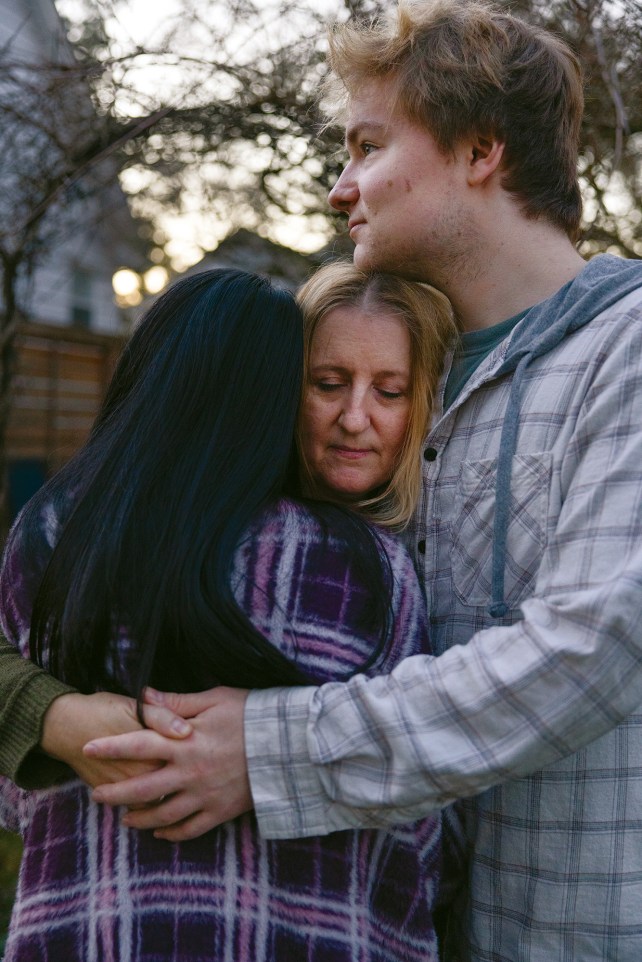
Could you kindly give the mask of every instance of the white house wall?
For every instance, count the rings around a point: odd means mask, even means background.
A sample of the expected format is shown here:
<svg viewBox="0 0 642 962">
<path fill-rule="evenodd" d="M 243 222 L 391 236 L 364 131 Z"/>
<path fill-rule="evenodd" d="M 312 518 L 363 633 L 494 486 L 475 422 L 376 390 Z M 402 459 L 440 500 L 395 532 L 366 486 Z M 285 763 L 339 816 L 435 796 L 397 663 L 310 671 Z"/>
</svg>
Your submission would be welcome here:
<svg viewBox="0 0 642 962">
<path fill-rule="evenodd" d="M 115 179 L 99 196 L 83 202 L 84 206 L 72 218 L 67 216 L 59 239 L 37 266 L 31 277 L 17 289 L 19 309 L 28 319 L 60 326 L 73 324 L 74 271 L 81 267 L 91 275 L 91 317 L 89 323 L 81 325 L 97 332 L 123 333 L 123 317 L 114 302 L 111 278 L 117 267 L 127 266 L 127 237 L 134 238 L 135 227 L 130 218 L 122 192 Z M 0 47 L 10 42 L 10 61 L 43 64 L 70 61 L 72 55 L 52 0 L 0 0 Z"/>
<path fill-rule="evenodd" d="M 39 266 L 26 292 L 29 308 L 29 319 L 39 323 L 44 323 L 60 326 L 67 326 L 73 323 L 73 307 L 75 299 L 73 287 L 73 269 L 77 268 L 86 272 L 91 279 L 91 293 L 90 302 L 91 318 L 87 327 L 94 331 L 104 333 L 123 333 L 122 320 L 113 303 L 112 274 L 112 259 L 101 238 L 79 235 L 76 239 L 61 246 Z M 61 273 L 60 266 L 61 262 L 72 267 Z"/>
</svg>

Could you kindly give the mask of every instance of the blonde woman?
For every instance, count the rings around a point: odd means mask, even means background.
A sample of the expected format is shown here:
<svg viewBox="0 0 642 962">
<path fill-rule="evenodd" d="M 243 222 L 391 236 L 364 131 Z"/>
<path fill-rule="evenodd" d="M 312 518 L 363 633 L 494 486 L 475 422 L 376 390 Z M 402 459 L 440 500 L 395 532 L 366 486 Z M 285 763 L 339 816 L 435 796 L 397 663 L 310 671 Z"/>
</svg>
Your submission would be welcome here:
<svg viewBox="0 0 642 962">
<path fill-rule="evenodd" d="M 447 347 L 453 346 L 454 325 L 448 300 L 433 288 L 391 275 L 365 273 L 349 262 L 336 261 L 321 268 L 304 284 L 297 297 L 304 315 L 304 388 L 297 434 L 302 482 L 307 495 L 345 502 L 379 524 L 399 530 L 405 527 L 418 501 L 421 478 L 421 449 Z M 380 426 L 385 430 L 400 430 L 389 461 L 350 456 L 350 447 L 342 459 L 340 450 L 331 459 L 332 441 L 346 437 L 353 438 L 357 451 Z M 317 435 L 319 426 L 330 435 L 327 449 Z M 397 358 L 397 371 L 392 370 L 392 359 Z M 405 363 L 408 369 L 399 376 Z"/>
</svg>

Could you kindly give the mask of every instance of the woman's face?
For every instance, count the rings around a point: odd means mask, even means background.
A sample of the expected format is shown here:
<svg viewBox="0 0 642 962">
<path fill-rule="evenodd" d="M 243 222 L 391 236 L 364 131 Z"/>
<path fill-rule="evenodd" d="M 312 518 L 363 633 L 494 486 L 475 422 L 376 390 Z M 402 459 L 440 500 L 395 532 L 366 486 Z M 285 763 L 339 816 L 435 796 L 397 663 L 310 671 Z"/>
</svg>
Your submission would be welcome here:
<svg viewBox="0 0 642 962">
<path fill-rule="evenodd" d="M 411 354 L 410 337 L 404 321 L 397 315 L 383 311 L 373 314 L 351 305 L 332 310 L 318 323 L 312 339 L 308 379 L 304 392 L 302 412 L 302 451 L 319 493 L 342 493 L 349 499 L 361 497 L 385 484 L 390 478 L 405 437 L 410 411 Z"/>
</svg>

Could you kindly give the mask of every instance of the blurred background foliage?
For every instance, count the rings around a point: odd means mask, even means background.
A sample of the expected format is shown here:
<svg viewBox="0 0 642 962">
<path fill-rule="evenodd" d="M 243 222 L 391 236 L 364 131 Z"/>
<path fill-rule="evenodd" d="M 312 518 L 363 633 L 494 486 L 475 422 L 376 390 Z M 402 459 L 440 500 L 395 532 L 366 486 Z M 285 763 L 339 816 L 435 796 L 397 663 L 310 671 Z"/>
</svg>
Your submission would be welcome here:
<svg viewBox="0 0 642 962">
<path fill-rule="evenodd" d="M 129 190 L 134 211 L 152 223 L 152 234 L 175 217 L 198 210 L 205 241 L 211 246 L 230 225 L 261 229 L 278 242 L 308 250 L 337 229 L 337 220 L 325 201 L 344 160 L 339 131 L 323 130 L 317 98 L 325 73 L 326 28 L 329 19 L 370 18 L 390 7 L 389 3 L 360 0 L 223 0 L 204 5 L 188 0 L 176 0 L 175 15 L 161 22 L 144 50 L 126 30 L 126 6 L 118 0 L 58 0 L 59 10 L 75 10 L 76 20 L 69 25 L 79 64 L 85 69 L 97 110 L 104 124 L 103 138 L 110 142 L 126 134 L 119 155 L 124 190 Z M 583 127 L 580 170 L 586 205 L 583 248 L 588 252 L 608 249 L 626 256 L 642 256 L 642 8 L 639 0 L 498 0 L 498 4 L 564 37 L 576 51 L 586 72 L 586 110 Z M 156 117 L 151 125 L 130 135 L 133 122 Z"/>
</svg>

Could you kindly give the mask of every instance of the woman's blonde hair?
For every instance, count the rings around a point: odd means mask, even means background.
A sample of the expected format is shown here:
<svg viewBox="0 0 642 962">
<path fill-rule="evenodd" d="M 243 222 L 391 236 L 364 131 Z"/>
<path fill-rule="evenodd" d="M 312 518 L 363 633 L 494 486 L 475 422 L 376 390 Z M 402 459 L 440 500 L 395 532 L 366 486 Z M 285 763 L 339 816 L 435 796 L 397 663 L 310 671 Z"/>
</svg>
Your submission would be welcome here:
<svg viewBox="0 0 642 962">
<path fill-rule="evenodd" d="M 403 320 L 410 335 L 411 353 L 410 410 L 406 435 L 393 474 L 383 492 L 356 503 L 352 506 L 377 523 L 399 529 L 408 523 L 418 500 L 421 482 L 421 451 L 446 353 L 455 335 L 455 326 L 449 301 L 446 297 L 428 285 L 381 273 L 365 273 L 348 261 L 334 261 L 320 268 L 299 290 L 297 297 L 304 319 L 304 392 L 309 381 L 309 370 L 312 340 L 318 325 L 331 312 L 338 308 L 353 306 L 374 314 L 391 313 Z M 306 494 L 313 497 L 317 495 L 310 468 L 303 455 L 303 406 L 302 402 L 297 431 L 303 489 Z"/>
</svg>

